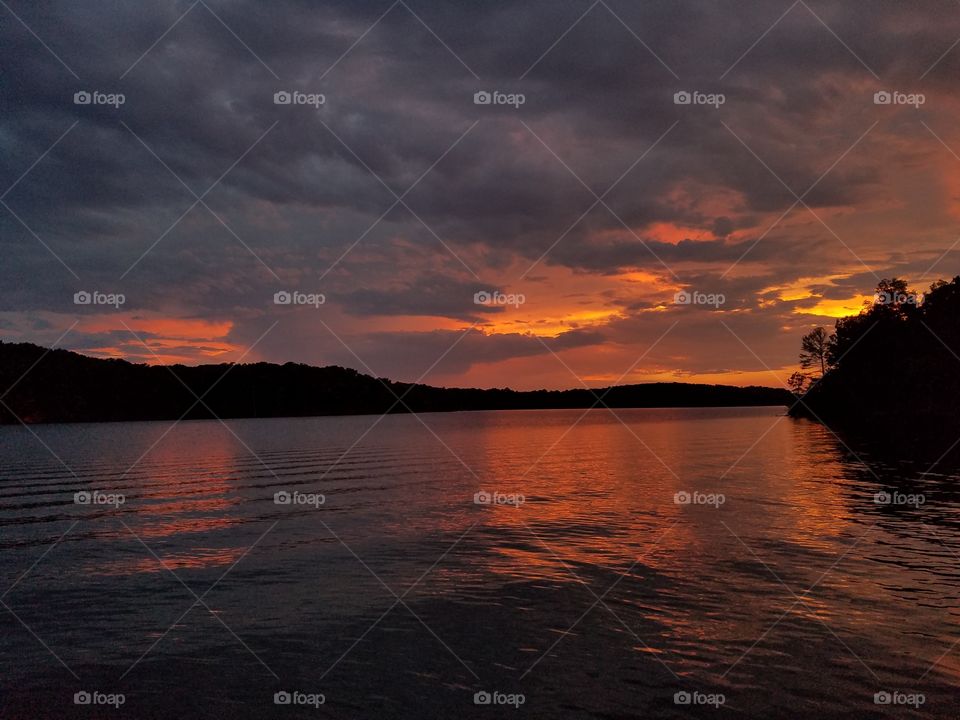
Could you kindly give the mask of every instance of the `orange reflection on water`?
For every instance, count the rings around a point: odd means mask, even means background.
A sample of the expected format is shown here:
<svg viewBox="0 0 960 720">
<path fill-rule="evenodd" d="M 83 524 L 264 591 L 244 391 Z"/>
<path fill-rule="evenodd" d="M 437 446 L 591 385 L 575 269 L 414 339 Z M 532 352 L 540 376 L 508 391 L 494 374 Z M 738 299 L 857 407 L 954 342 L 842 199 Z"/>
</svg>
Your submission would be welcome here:
<svg viewBox="0 0 960 720">
<path fill-rule="evenodd" d="M 526 502 L 518 507 L 508 505 L 483 507 L 482 524 L 487 531 L 512 538 L 512 544 L 497 544 L 498 553 L 484 567 L 493 574 L 526 578 L 546 578 L 568 582 L 581 566 L 625 569 L 637 562 L 634 571 L 672 564 L 671 558 L 692 552 L 706 540 L 692 526 L 668 525 L 679 510 L 670 503 L 676 484 L 670 470 L 657 460 L 647 447 L 677 444 L 681 430 L 676 423 L 630 422 L 627 428 L 609 410 L 591 410 L 572 431 L 569 423 L 528 424 L 520 446 L 510 427 L 475 426 L 473 437 L 491 474 L 489 491 L 524 495 Z M 529 458 L 542 458 L 532 469 Z M 513 454 L 503 451 L 513 445 Z"/>
<path fill-rule="evenodd" d="M 835 547 L 835 537 L 848 531 L 855 520 L 841 481 L 843 470 L 836 452 L 835 443 L 824 443 L 822 447 L 813 446 L 809 441 L 803 442 L 804 434 L 809 438 L 811 428 L 801 428 L 791 421 L 785 423 L 792 442 L 782 443 L 784 472 L 777 486 L 769 489 L 776 490 L 790 516 L 784 527 L 791 542 L 831 553 Z M 801 456 L 797 456 L 796 447 L 804 448 L 806 452 Z"/>
<path fill-rule="evenodd" d="M 219 516 L 205 515 L 198 517 L 192 517 L 176 516 L 166 520 L 150 521 L 138 526 L 136 530 L 137 534 L 145 540 L 179 536 L 185 534 L 199 534 L 227 528 L 240 523 L 238 519 L 226 516 Z M 188 502 L 174 504 L 170 507 L 186 507 Z"/>
<path fill-rule="evenodd" d="M 126 478 L 139 483 L 136 494 L 144 501 L 125 505 L 133 516 L 125 521 L 139 538 L 154 549 L 169 567 L 194 569 L 224 565 L 235 560 L 243 548 L 200 547 L 166 553 L 154 546 L 154 540 L 194 535 L 208 543 L 211 535 L 241 523 L 242 519 L 236 511 L 240 499 L 236 491 L 237 461 L 244 451 L 225 427 L 203 423 L 192 433 L 193 427 L 183 424 L 161 439 L 137 465 L 138 475 Z M 154 557 L 134 560 L 119 560 L 101 569 L 106 574 L 122 574 L 159 571 L 163 569 Z"/>
<path fill-rule="evenodd" d="M 446 573 L 443 582 L 477 583 L 494 576 L 506 582 L 572 586 L 584 582 L 599 596 L 617 583 L 608 600 L 662 626 L 662 641 L 649 643 L 659 652 L 697 654 L 697 647 L 673 646 L 678 637 L 717 647 L 748 646 L 781 614 L 787 614 L 782 631 L 802 625 L 831 637 L 823 622 L 840 632 L 870 637 L 887 632 L 881 614 L 869 605 L 883 596 L 881 590 L 843 565 L 832 570 L 811 593 L 805 594 L 861 532 L 844 477 L 844 460 L 834 439 L 779 415 L 783 411 L 700 411 L 704 416 L 674 420 L 670 410 L 609 412 L 596 409 L 569 431 L 580 411 L 557 422 L 550 414 L 502 416 L 488 422 L 481 417 L 470 427 L 471 463 L 487 492 L 525 495 L 522 505 L 478 506 L 445 518 L 448 531 L 459 534 L 479 519 L 472 532 L 486 551 L 459 572 Z M 673 495 L 679 489 L 724 493 L 729 501 L 718 509 L 674 504 Z M 857 600 L 869 599 L 863 614 L 849 612 Z M 730 596 L 743 596 L 744 607 L 731 608 Z M 735 458 L 746 456 L 725 475 Z"/>
<path fill-rule="evenodd" d="M 141 558 L 124 559 L 104 564 L 88 567 L 87 572 L 98 575 L 113 576 L 125 576 L 146 573 L 156 573 L 188 569 L 201 569 L 220 566 L 228 566 L 240 558 L 247 549 L 243 547 L 215 548 L 199 547 L 186 552 L 166 553 L 157 553 L 161 561 L 148 554 Z"/>
</svg>

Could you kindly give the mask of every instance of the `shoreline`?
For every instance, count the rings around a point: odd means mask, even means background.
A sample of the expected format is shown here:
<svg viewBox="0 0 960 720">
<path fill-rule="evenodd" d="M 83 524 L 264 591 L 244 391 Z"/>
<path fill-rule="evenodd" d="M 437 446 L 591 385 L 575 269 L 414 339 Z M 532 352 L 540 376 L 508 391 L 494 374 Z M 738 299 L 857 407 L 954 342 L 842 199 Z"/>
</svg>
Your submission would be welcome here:
<svg viewBox="0 0 960 720">
<path fill-rule="evenodd" d="M 437 410 L 414 411 L 410 410 L 396 410 L 382 413 L 372 412 L 255 416 L 251 415 L 178 418 L 172 417 L 122 419 L 100 419 L 61 421 L 17 422 L 0 421 L 0 429 L 10 427 L 38 427 L 141 423 L 160 423 L 175 422 L 179 424 L 194 422 L 212 422 L 236 420 L 268 420 L 367 417 L 378 417 L 390 415 L 441 415 L 489 413 L 558 412 L 573 410 L 599 411 L 622 410 L 706 410 L 783 408 L 785 417 L 789 416 L 789 405 L 772 403 L 766 404 L 723 405 L 669 405 L 594 407 L 575 405 L 560 407 L 496 408 Z"/>
</svg>

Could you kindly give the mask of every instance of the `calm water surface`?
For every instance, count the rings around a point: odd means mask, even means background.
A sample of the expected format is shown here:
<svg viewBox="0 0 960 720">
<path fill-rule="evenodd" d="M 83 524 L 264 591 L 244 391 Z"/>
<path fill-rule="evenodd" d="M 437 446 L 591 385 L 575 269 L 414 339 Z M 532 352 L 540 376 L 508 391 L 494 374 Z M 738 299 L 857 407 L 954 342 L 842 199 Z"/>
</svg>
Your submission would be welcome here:
<svg viewBox="0 0 960 720">
<path fill-rule="evenodd" d="M 861 462 L 822 426 L 782 417 L 782 409 L 754 409 L 505 412 L 227 421 L 45 426 L 0 428 L 0 712 L 3 718 L 189 718 L 710 717 L 956 717 L 960 655 L 960 478 L 920 465 Z M 74 692 L 124 693 L 122 707 L 74 705 Z M 274 704 L 275 692 L 323 694 L 320 707 Z M 76 504 L 75 492 L 122 493 L 122 505 Z M 901 702 L 922 692 L 923 706 L 876 706 L 874 694 L 896 691 Z M 523 705 L 477 706 L 477 692 L 488 692 Z M 477 504 L 481 490 L 516 504 Z M 292 504 L 276 504 L 275 493 L 301 493 Z M 877 492 L 914 505 L 877 504 Z M 692 704 L 676 704 L 676 693 L 689 693 Z"/>
</svg>

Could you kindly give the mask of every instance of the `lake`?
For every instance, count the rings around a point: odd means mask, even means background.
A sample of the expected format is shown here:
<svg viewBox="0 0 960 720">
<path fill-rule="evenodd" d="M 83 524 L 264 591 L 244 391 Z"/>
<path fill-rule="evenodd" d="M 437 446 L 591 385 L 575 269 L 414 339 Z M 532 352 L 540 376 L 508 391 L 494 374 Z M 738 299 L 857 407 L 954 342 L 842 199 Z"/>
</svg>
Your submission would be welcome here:
<svg viewBox="0 0 960 720">
<path fill-rule="evenodd" d="M 604 718 L 954 716 L 960 668 L 960 486 L 957 475 L 924 464 L 890 463 L 849 449 L 822 425 L 783 417 L 783 408 L 530 411 L 244 420 L 8 427 L 0 428 L 0 716 L 14 718 L 109 717 L 162 718 L 430 718 L 471 717 Z"/>
</svg>

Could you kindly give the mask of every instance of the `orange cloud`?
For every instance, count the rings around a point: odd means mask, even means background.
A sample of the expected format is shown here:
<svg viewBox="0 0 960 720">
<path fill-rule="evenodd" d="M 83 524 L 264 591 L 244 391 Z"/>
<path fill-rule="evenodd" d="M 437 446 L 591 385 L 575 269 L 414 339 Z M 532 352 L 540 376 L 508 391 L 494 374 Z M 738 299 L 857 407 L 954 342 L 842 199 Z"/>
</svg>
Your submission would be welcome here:
<svg viewBox="0 0 960 720">
<path fill-rule="evenodd" d="M 208 320 L 193 318 L 177 318 L 159 315 L 136 313 L 110 313 L 83 317 L 77 327 L 78 332 L 95 335 L 109 333 L 110 339 L 101 346 L 81 348 L 83 352 L 100 357 L 116 357 L 149 364 L 195 364 L 213 360 L 224 361 L 232 355 L 242 355 L 244 348 L 230 341 L 228 337 L 233 328 L 233 322 Z"/>
<path fill-rule="evenodd" d="M 793 312 L 799 314 L 815 315 L 836 318 L 846 317 L 852 315 L 857 315 L 863 308 L 865 303 L 873 302 L 873 295 L 856 295 L 849 299 L 821 299 L 814 307 L 800 308 L 795 308 Z"/>
</svg>

